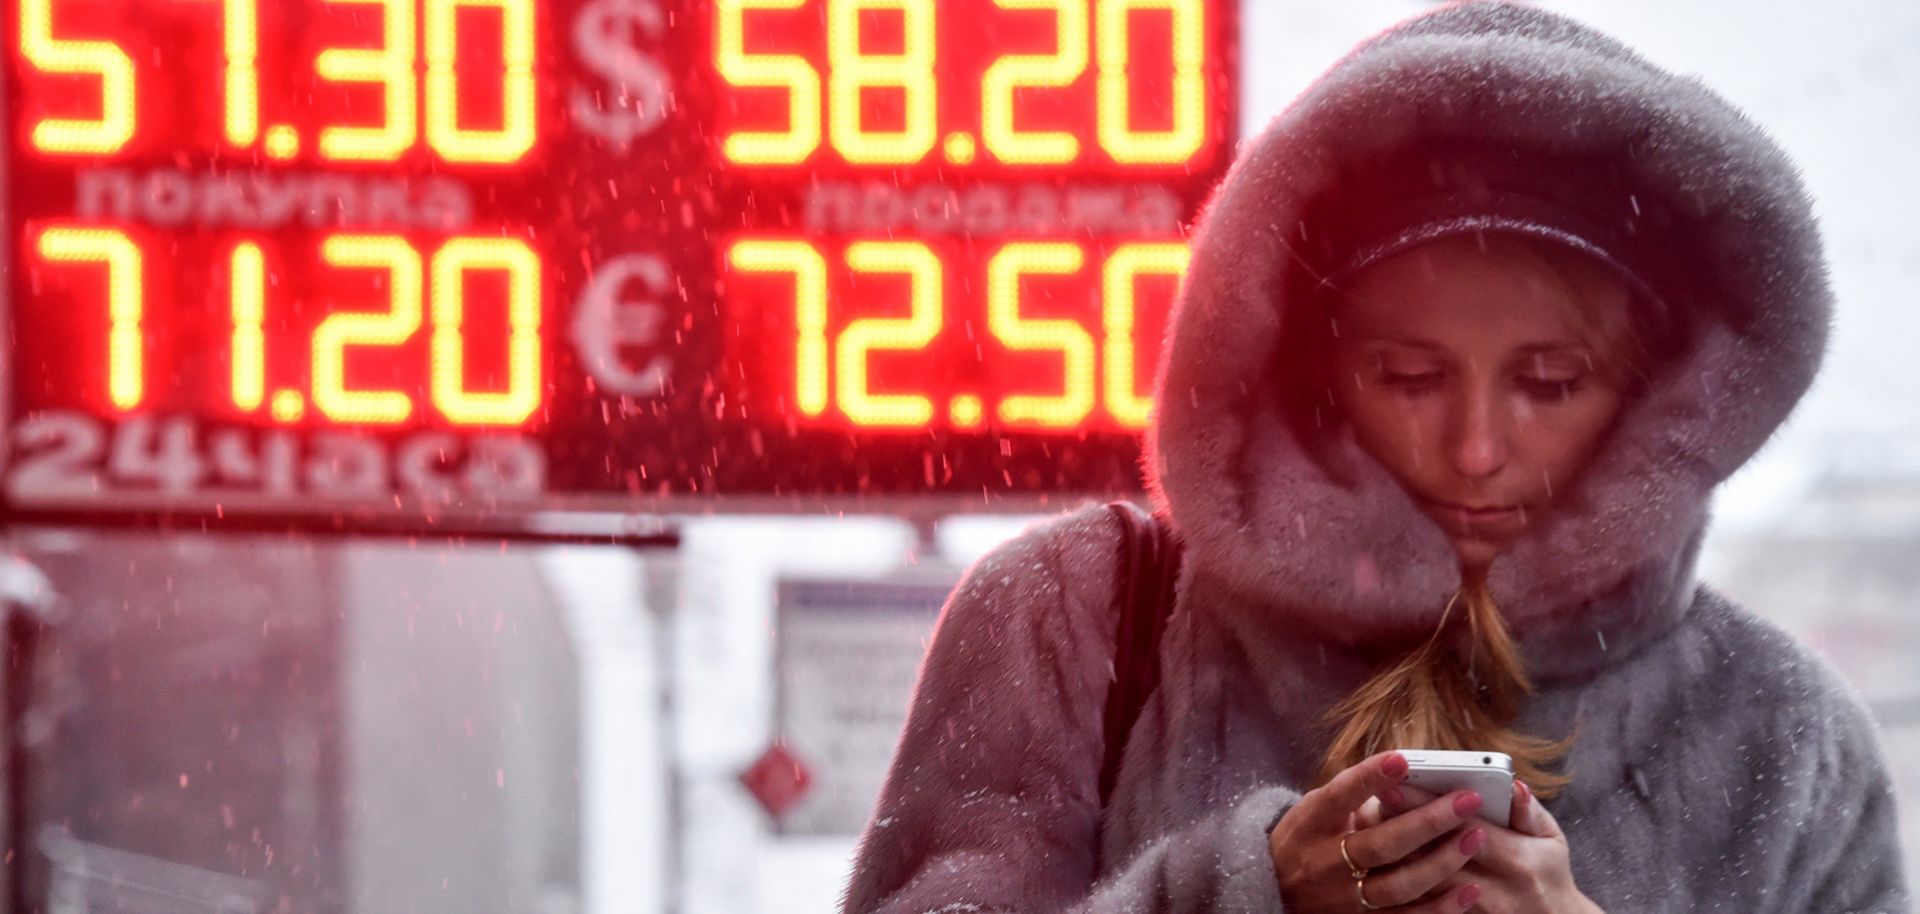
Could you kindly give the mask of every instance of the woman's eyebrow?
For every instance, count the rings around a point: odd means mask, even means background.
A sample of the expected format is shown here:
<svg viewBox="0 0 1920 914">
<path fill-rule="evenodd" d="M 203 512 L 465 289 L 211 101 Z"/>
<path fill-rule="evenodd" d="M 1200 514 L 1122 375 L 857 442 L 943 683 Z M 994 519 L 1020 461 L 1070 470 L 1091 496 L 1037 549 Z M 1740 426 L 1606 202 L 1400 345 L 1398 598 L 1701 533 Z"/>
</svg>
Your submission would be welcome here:
<svg viewBox="0 0 1920 914">
<path fill-rule="evenodd" d="M 1450 348 L 1438 342 L 1422 337 L 1398 335 L 1374 335 L 1364 338 L 1364 342 L 1394 344 L 1430 350 L 1443 355 L 1451 352 Z"/>
<path fill-rule="evenodd" d="M 1520 344 L 1510 349 L 1508 360 L 1514 361 L 1535 356 L 1560 353 L 1579 354 L 1590 351 L 1590 346 L 1578 340 L 1548 340 Z M 1437 341 L 1425 337 L 1396 334 L 1381 334 L 1364 337 L 1361 342 L 1368 344 L 1398 345 L 1425 350 L 1445 357 L 1454 354 L 1453 349 Z"/>
<path fill-rule="evenodd" d="M 1515 347 L 1513 351 L 1520 355 L 1527 355 L 1565 351 L 1578 352 L 1589 348 L 1587 344 L 1576 340 L 1562 340 L 1558 341 L 1546 341 L 1523 344 Z"/>
<path fill-rule="evenodd" d="M 1539 342 L 1524 344 L 1515 347 L 1504 361 L 1507 366 L 1523 366 L 1535 362 L 1546 356 L 1570 356 L 1579 357 L 1589 369 L 1595 366 L 1591 347 L 1579 342 L 1560 341 L 1558 342 Z"/>
</svg>

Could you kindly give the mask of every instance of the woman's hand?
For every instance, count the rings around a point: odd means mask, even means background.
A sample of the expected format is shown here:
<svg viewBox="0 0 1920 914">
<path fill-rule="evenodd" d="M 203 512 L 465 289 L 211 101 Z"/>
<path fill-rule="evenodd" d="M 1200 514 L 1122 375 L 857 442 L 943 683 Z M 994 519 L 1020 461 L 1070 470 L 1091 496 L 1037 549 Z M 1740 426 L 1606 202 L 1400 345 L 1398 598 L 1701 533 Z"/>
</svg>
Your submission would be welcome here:
<svg viewBox="0 0 1920 914">
<path fill-rule="evenodd" d="M 1470 822 L 1481 801 L 1466 790 L 1380 821 L 1378 796 L 1398 786 L 1409 770 L 1405 757 L 1386 751 L 1346 769 L 1293 805 L 1269 834 L 1270 855 L 1287 914 L 1350 914 L 1361 910 L 1355 879 L 1342 855 L 1341 841 L 1353 863 L 1370 871 L 1364 882 L 1366 901 L 1374 907 L 1412 914 L 1457 914 L 1473 907 L 1482 890 L 1469 879 L 1456 878 L 1476 852 L 1482 852 L 1488 830 Z M 1367 827 L 1356 830 L 1356 813 L 1365 805 L 1373 807 L 1376 819 Z"/>
<path fill-rule="evenodd" d="M 1571 876 L 1569 846 L 1565 835 L 1551 813 L 1540 804 L 1523 782 L 1515 781 L 1510 826 L 1503 827 L 1482 822 L 1487 835 L 1486 846 L 1475 858 L 1435 888 L 1434 897 L 1441 897 L 1453 887 L 1470 883 L 1480 886 L 1484 893 L 1474 910 L 1491 914 L 1534 914 L 1545 911 L 1554 914 L 1600 914 L 1600 908 L 1577 889 Z M 1423 810 L 1437 802 L 1433 795 L 1403 784 L 1366 801 L 1355 820 L 1363 827 L 1396 819 L 1405 814 Z"/>
</svg>

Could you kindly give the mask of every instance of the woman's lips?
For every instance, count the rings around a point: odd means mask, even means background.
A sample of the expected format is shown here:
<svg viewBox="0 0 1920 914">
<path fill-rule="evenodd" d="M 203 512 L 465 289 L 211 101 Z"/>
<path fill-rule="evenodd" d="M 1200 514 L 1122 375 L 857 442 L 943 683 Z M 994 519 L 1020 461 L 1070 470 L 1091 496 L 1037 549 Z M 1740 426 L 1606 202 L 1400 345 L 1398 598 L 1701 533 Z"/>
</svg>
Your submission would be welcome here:
<svg viewBox="0 0 1920 914">
<path fill-rule="evenodd" d="M 1496 534 L 1516 531 L 1525 525 L 1526 520 L 1524 508 L 1517 505 L 1494 507 L 1477 507 L 1449 502 L 1422 498 L 1430 509 L 1446 522 L 1447 526 L 1456 532 L 1466 534 Z"/>
</svg>

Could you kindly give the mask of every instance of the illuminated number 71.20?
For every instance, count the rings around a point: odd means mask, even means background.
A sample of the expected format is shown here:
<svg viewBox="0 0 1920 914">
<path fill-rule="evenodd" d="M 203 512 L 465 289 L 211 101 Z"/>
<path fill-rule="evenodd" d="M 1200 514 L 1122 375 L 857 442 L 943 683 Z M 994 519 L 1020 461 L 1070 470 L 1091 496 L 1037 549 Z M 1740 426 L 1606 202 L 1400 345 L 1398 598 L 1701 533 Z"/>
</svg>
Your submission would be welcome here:
<svg viewBox="0 0 1920 914">
<path fill-rule="evenodd" d="M 495 238 L 453 238 L 433 255 L 431 269 L 431 399 L 440 414 L 458 425 L 518 425 L 538 408 L 542 388 L 540 350 L 540 261 L 522 240 Z M 312 342 L 314 399 L 321 412 L 335 421 L 389 425 L 406 420 L 413 411 L 413 400 L 403 391 L 348 390 L 345 379 L 345 350 L 350 347 L 390 347 L 407 342 L 422 324 L 422 265 L 419 253 L 398 236 L 340 236 L 331 236 L 323 243 L 322 258 L 336 267 L 384 270 L 388 274 L 389 306 L 386 312 L 334 313 L 316 330 Z M 476 271 L 501 271 L 507 279 L 509 328 L 507 390 L 494 392 L 470 392 L 465 384 L 465 276 Z"/>
<path fill-rule="evenodd" d="M 542 392 L 541 264 L 538 256 L 522 239 L 467 237 L 449 239 L 431 256 L 429 272 L 419 252 L 402 237 L 385 235 L 330 235 L 321 242 L 321 259 L 342 270 L 378 270 L 386 275 L 386 309 L 330 313 L 313 333 L 311 344 L 312 395 L 319 412 L 335 422 L 385 424 L 403 422 L 414 414 L 414 399 L 407 391 L 354 389 L 346 383 L 348 349 L 392 347 L 407 343 L 428 320 L 431 324 L 429 396 L 436 410 L 450 422 L 466 426 L 512 426 L 522 424 L 538 408 Z M 49 264 L 95 264 L 105 269 L 108 326 L 107 399 L 115 411 L 129 412 L 146 406 L 143 255 L 140 245 L 122 229 L 62 226 L 42 230 L 33 243 L 40 258 Z M 242 240 L 231 248 L 227 261 L 232 319 L 230 384 L 233 404 L 243 415 L 267 406 L 277 421 L 290 422 L 300 419 L 306 402 L 297 390 L 280 389 L 269 401 L 266 389 L 266 260 L 260 242 Z M 504 390 L 471 390 L 467 383 L 467 277 L 486 271 L 504 276 L 508 327 L 506 381 Z"/>
</svg>

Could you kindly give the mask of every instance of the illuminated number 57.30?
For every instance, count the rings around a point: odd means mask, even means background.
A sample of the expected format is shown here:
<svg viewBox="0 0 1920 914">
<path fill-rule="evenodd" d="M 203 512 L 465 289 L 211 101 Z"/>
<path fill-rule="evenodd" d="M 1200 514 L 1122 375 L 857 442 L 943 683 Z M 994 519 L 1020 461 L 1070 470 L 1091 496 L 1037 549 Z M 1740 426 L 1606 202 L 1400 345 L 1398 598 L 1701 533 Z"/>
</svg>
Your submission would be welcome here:
<svg viewBox="0 0 1920 914">
<path fill-rule="evenodd" d="M 534 0 L 424 0 L 425 114 L 427 144 L 447 162 L 500 163 L 516 161 L 532 147 L 535 139 L 534 49 Z M 385 120 L 377 126 L 330 126 L 321 132 L 322 155 L 335 159 L 384 161 L 394 159 L 416 143 L 415 0 L 329 0 L 339 4 L 380 5 L 386 42 L 381 48 L 330 48 L 320 54 L 315 64 L 322 78 L 339 82 L 375 83 L 383 86 Z M 463 128 L 458 123 L 460 83 L 454 62 L 458 51 L 458 10 L 462 7 L 495 7 L 501 16 L 504 66 L 501 76 L 502 122 L 498 128 Z"/>
<path fill-rule="evenodd" d="M 383 38 L 379 47 L 326 48 L 313 61 L 318 75 L 329 82 L 378 85 L 383 103 L 378 124 L 331 125 L 320 129 L 319 146 L 322 159 L 391 162 L 415 146 L 419 137 L 421 94 L 415 47 L 423 48 L 425 61 L 424 118 L 427 143 L 444 161 L 467 163 L 509 163 L 523 157 L 535 144 L 535 0 L 326 0 L 338 6 L 378 6 Z M 54 0 L 20 0 L 20 48 L 25 59 L 42 73 L 89 76 L 99 80 L 98 118 L 43 118 L 31 128 L 31 145 L 46 154 L 105 155 L 122 151 L 137 133 L 136 77 L 133 59 L 121 45 L 111 41 L 58 38 L 53 35 Z M 248 150 L 260 141 L 259 0 L 218 0 L 221 25 L 223 132 L 230 147 Z M 455 65 L 460 48 L 461 9 L 494 8 L 501 20 L 500 124 L 496 127 L 463 126 L 458 117 L 462 92 Z M 299 142 L 291 127 L 279 125 L 266 132 L 268 154 L 284 159 Z M 425 17 L 424 33 L 420 26 L 416 3 Z"/>
<path fill-rule="evenodd" d="M 48 153 L 90 155 L 117 152 L 133 137 L 135 128 L 135 90 L 133 61 L 119 45 L 107 41 L 60 39 L 52 35 L 52 0 L 20 0 L 20 43 L 24 57 L 36 68 L 47 73 L 97 76 L 100 86 L 99 118 L 45 118 L 31 129 L 33 147 Z"/>
</svg>

